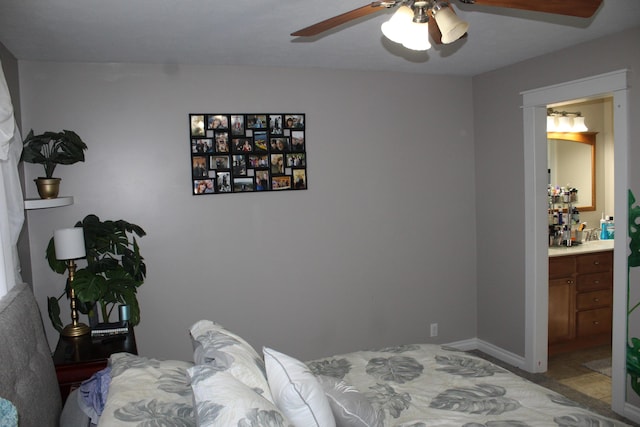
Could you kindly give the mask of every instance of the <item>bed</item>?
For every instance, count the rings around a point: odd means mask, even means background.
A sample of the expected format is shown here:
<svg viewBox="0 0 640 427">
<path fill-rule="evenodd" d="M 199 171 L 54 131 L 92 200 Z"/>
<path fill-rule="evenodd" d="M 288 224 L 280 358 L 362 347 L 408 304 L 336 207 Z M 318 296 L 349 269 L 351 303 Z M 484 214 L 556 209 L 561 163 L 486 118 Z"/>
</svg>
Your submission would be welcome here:
<svg viewBox="0 0 640 427">
<path fill-rule="evenodd" d="M 193 325 L 190 331 L 194 349 L 194 362 L 162 361 L 124 354 L 113 355 L 111 362 L 111 388 L 98 426 L 136 426 L 153 413 L 155 425 L 258 426 L 387 426 L 410 427 L 445 426 L 489 427 L 517 426 L 625 426 L 621 422 L 603 417 L 577 405 L 559 394 L 541 387 L 481 358 L 444 346 L 424 344 L 405 345 L 368 351 L 361 351 L 304 362 L 267 347 L 260 355 L 246 341 L 214 322 L 203 320 Z"/>
<path fill-rule="evenodd" d="M 268 346 L 258 352 L 243 338 L 210 320 L 200 320 L 189 329 L 193 347 L 193 361 L 162 360 L 123 353 L 113 354 L 107 368 L 95 375 L 68 398 L 63 414 L 71 412 L 70 407 L 79 408 L 86 418 L 63 417 L 60 426 L 86 426 L 90 419 L 100 427 L 154 426 L 323 427 L 416 427 L 439 426 L 477 427 L 572 426 L 626 426 L 619 421 L 607 418 L 579 406 L 561 395 L 532 383 L 488 361 L 447 346 L 416 344 L 355 352 L 303 362 Z M 42 351 L 43 334 L 41 321 L 30 289 L 25 286 L 11 292 L 0 301 L 0 339 L 3 343 L 2 363 L 0 367 L 0 397 L 15 403 L 20 417 L 20 426 L 56 426 L 60 415 L 60 397 L 56 387 L 54 369 L 47 351 Z M 5 342 L 10 342 L 17 357 L 5 356 Z M 37 374 L 30 373 L 34 366 L 38 367 Z M 24 354 L 36 354 L 28 359 Z"/>
</svg>

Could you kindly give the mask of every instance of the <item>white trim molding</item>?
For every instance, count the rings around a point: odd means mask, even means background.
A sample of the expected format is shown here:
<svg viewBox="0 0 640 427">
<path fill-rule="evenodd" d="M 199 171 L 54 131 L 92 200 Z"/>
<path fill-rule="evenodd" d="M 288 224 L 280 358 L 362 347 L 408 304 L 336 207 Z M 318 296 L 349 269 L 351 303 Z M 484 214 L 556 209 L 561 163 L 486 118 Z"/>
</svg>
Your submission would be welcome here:
<svg viewBox="0 0 640 427">
<path fill-rule="evenodd" d="M 612 410 L 634 420 L 626 402 L 626 305 L 627 251 L 626 247 L 629 181 L 627 160 L 629 143 L 628 70 L 619 70 L 604 74 L 523 92 L 524 147 L 525 159 L 525 219 L 525 286 L 525 348 L 524 369 L 530 372 L 544 372 L 547 368 L 548 286 L 548 243 L 546 233 L 546 172 L 547 168 L 546 117 L 546 107 L 550 104 L 578 99 L 591 99 L 606 96 L 613 96 L 615 147 L 614 151 L 615 209 L 617 231 L 614 243 L 614 279 L 612 369 Z"/>
</svg>

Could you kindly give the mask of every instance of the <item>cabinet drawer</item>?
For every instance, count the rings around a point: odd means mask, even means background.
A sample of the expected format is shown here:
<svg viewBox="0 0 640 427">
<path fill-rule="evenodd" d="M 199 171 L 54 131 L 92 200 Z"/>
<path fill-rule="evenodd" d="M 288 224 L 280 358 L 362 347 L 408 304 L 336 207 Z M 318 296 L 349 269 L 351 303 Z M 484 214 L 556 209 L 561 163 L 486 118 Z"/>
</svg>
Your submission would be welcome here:
<svg viewBox="0 0 640 427">
<path fill-rule="evenodd" d="M 602 273 L 581 274 L 576 277 L 577 291 L 580 292 L 605 289 L 612 289 L 612 272 L 604 272 Z"/>
<path fill-rule="evenodd" d="M 611 333 L 612 323 L 612 311 L 610 307 L 583 311 L 577 313 L 577 323 L 576 332 L 578 337 L 608 333 Z"/>
<path fill-rule="evenodd" d="M 563 256 L 559 257 L 553 257 L 549 258 L 549 278 L 556 278 L 566 276 L 570 276 L 574 273 L 575 269 L 575 256 Z"/>
<path fill-rule="evenodd" d="M 601 307 L 610 307 L 612 303 L 612 293 L 609 289 L 582 293 L 577 294 L 576 307 L 577 310 L 586 310 Z"/>
<path fill-rule="evenodd" d="M 590 254 L 579 255 L 576 258 L 577 273 L 589 273 L 611 271 L 613 264 L 612 251 L 606 251 Z"/>
<path fill-rule="evenodd" d="M 549 280 L 549 287 L 557 287 L 570 285 L 574 285 L 575 281 L 574 281 L 573 277 L 569 276 L 571 277 L 567 277 L 552 279 Z"/>
</svg>

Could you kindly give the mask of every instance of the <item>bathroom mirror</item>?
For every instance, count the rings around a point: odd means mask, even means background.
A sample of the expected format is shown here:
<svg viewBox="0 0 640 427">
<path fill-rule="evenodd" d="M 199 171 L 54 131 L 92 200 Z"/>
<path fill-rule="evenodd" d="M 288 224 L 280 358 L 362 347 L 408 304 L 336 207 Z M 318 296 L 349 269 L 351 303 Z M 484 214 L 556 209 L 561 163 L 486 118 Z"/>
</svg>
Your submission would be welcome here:
<svg viewBox="0 0 640 427">
<path fill-rule="evenodd" d="M 596 191 L 595 184 L 595 156 L 596 132 L 585 132 L 583 133 L 547 133 L 548 145 L 548 157 L 549 183 L 553 185 L 575 187 L 578 191 L 578 199 L 575 205 L 580 211 L 596 211 L 595 196 Z"/>
</svg>

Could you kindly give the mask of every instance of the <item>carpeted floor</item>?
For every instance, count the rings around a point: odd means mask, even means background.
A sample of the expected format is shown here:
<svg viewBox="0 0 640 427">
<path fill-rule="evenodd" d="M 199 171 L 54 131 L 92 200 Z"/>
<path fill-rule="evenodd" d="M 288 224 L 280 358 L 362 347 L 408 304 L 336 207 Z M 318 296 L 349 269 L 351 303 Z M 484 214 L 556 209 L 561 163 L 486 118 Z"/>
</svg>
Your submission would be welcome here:
<svg viewBox="0 0 640 427">
<path fill-rule="evenodd" d="M 599 414 L 624 422 L 632 426 L 640 426 L 640 424 L 637 424 L 623 417 L 612 411 L 609 404 L 589 396 L 567 386 L 543 374 L 533 374 L 510 365 L 482 352 L 478 350 L 473 350 L 468 352 L 490 361 L 530 381 L 557 392 L 579 404 L 588 408 Z"/>
</svg>

